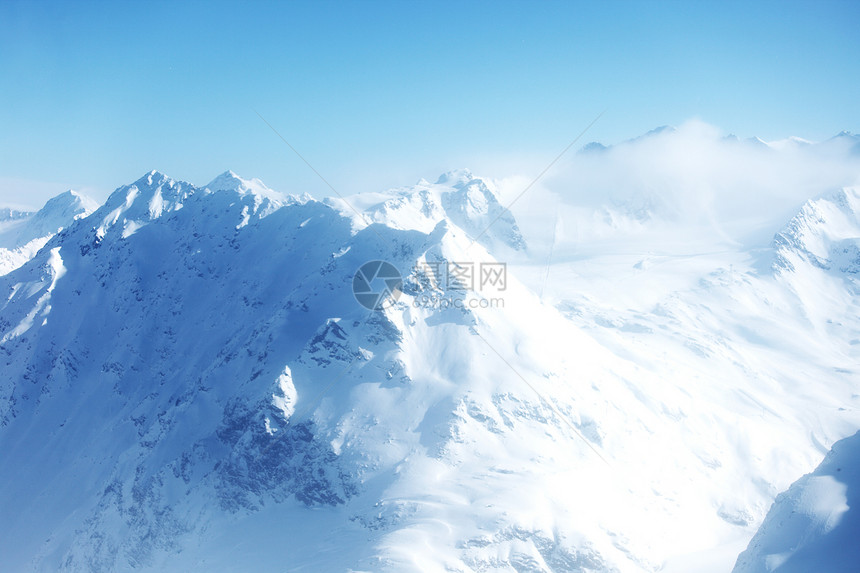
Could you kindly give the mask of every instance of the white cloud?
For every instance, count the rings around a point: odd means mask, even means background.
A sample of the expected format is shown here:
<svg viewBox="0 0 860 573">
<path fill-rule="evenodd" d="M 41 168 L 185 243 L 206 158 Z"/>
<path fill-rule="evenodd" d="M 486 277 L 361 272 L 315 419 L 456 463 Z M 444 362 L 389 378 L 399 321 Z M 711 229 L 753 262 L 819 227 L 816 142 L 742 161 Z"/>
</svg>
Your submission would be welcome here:
<svg viewBox="0 0 860 573">
<path fill-rule="evenodd" d="M 807 199 L 839 187 L 860 184 L 860 154 L 850 152 L 848 139 L 814 145 L 792 139 L 770 145 L 727 137 L 716 127 L 694 119 L 673 130 L 667 130 L 613 146 L 603 151 L 579 153 L 568 158 L 516 203 L 513 209 L 533 246 L 548 246 L 556 220 L 561 220 L 556 243 L 638 236 L 650 233 L 682 232 L 688 234 L 692 227 L 729 242 L 767 242 Z M 504 199 L 510 201 L 528 184 L 529 178 L 510 177 L 499 182 Z"/>
</svg>

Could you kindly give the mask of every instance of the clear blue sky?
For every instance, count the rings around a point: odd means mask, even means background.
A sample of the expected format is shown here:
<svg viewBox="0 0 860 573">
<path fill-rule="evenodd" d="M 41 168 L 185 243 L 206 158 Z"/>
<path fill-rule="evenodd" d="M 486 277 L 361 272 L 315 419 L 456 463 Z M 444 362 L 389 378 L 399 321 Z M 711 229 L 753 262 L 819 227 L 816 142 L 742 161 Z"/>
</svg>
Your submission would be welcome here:
<svg viewBox="0 0 860 573">
<path fill-rule="evenodd" d="M 79 187 L 98 198 L 154 168 L 200 185 L 229 168 L 247 177 L 259 177 L 276 190 L 324 195 L 331 193 L 255 114 L 259 112 L 343 194 L 412 182 L 466 164 L 480 170 L 539 170 L 601 111 L 608 110 L 582 141 L 618 142 L 659 126 L 696 117 L 739 135 L 778 139 L 792 134 L 820 141 L 842 130 L 860 131 L 860 2 L 414 2 L 25 2 L 2 0 L 0 14 L 0 201 L 38 204 L 69 186 Z"/>
</svg>

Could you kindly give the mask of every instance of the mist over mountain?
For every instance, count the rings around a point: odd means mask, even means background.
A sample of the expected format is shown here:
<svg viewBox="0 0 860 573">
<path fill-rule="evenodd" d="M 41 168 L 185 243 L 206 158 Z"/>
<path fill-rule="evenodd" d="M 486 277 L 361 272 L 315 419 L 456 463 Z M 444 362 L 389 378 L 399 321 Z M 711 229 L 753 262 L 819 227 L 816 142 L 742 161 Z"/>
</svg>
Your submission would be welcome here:
<svg viewBox="0 0 860 573">
<path fill-rule="evenodd" d="M 860 528 L 860 513 L 855 509 L 859 500 L 860 471 L 858 467 L 860 434 L 855 434 L 836 443 L 820 465 L 812 472 L 799 479 L 785 492 L 779 495 L 747 550 L 739 556 L 734 572 L 778 571 L 784 573 L 817 570 L 838 571 L 854 571 L 860 561 L 860 550 L 856 543 Z"/>
<path fill-rule="evenodd" d="M 845 132 L 821 143 L 799 145 L 791 139 L 767 143 L 760 140 L 728 140 L 718 128 L 699 121 L 690 121 L 676 128 L 659 128 L 645 135 L 595 152 L 591 143 L 582 148 L 588 152 L 571 155 L 528 192 L 528 201 L 517 202 L 513 209 L 526 235 L 531 235 L 530 245 L 547 252 L 557 218 L 563 227 L 556 235 L 557 246 L 562 249 L 604 240 L 630 239 L 656 233 L 677 234 L 676 243 L 683 244 L 692 236 L 708 235 L 710 241 L 765 248 L 773 235 L 809 199 L 826 192 L 860 184 L 860 156 L 857 152 L 858 136 Z M 511 200 L 531 181 L 527 178 L 513 178 L 500 182 L 504 199 Z"/>
<path fill-rule="evenodd" d="M 691 123 L 611 146 L 588 145 L 526 191 L 530 178 L 491 179 L 461 168 L 402 188 L 325 200 L 279 192 L 229 171 L 200 187 L 155 171 L 119 188 L 98 209 L 74 193 L 61 195 L 36 214 L 7 212 L 0 218 L 2 246 L 20 258 L 0 271 L 0 516 L 0 565 L 8 570 L 65 571 L 727 571 L 762 571 L 768 555 L 784 553 L 786 536 L 776 524 L 809 479 L 776 497 L 819 464 L 832 445 L 860 430 L 860 169 L 855 136 L 845 133 L 818 144 L 734 140 L 703 124 Z M 402 278 L 385 305 L 369 309 L 357 289 L 383 289 L 382 262 Z M 857 517 L 836 502 L 842 520 Z"/>
</svg>

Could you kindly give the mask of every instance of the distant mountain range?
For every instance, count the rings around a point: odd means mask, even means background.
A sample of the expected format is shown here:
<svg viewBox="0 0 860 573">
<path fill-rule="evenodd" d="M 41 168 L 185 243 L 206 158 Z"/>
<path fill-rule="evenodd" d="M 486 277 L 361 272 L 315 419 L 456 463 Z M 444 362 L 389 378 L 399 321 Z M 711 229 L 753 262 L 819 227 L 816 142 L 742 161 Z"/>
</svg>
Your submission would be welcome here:
<svg viewBox="0 0 860 573">
<path fill-rule="evenodd" d="M 723 138 L 727 141 L 739 143 L 756 147 L 765 147 L 779 150 L 783 150 L 795 147 L 804 147 L 809 146 L 814 148 L 853 154 L 860 154 L 860 135 L 847 131 L 843 131 L 828 139 L 817 143 L 797 137 L 791 137 L 784 139 L 767 142 L 758 137 L 753 137 L 741 140 L 736 136 L 731 134 Z M 678 131 L 673 126 L 662 126 L 652 130 L 641 136 L 623 142 L 617 145 L 624 145 L 663 135 L 670 135 Z M 615 147 L 594 141 L 586 144 L 580 148 L 579 153 L 591 153 L 603 151 Z"/>
</svg>

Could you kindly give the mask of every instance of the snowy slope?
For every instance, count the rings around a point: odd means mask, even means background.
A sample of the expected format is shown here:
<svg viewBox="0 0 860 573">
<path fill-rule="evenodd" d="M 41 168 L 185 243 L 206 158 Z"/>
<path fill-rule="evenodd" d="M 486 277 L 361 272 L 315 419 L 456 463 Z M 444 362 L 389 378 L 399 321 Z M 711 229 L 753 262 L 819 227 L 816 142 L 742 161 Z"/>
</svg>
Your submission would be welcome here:
<svg viewBox="0 0 860 573">
<path fill-rule="evenodd" d="M 860 516 L 856 507 L 860 501 L 860 432 L 835 444 L 823 462 L 813 472 L 802 477 L 785 492 L 779 495 L 749 547 L 738 559 L 734 573 L 828 571 L 832 573 L 848 573 L 856 571 L 860 562 L 860 546 L 856 542 L 860 534 Z"/>
<path fill-rule="evenodd" d="M 0 564 L 11 570 L 118 570 L 231 571 L 239 570 L 686 571 L 709 550 L 707 564 L 726 571 L 754 532 L 777 493 L 815 465 L 831 443 L 860 429 L 856 350 L 860 332 L 856 276 L 840 249 L 859 233 L 854 188 L 807 204 L 767 251 L 706 256 L 590 257 L 596 274 L 587 278 L 588 261 L 557 259 L 551 305 L 536 294 L 543 271 L 510 265 L 506 288 L 459 290 L 430 277 L 428 264 L 493 264 L 501 254 L 522 252 L 525 240 L 488 181 L 461 170 L 415 187 L 352 200 L 360 215 L 341 202 L 282 196 L 228 172 L 202 188 L 153 172 L 114 192 L 102 207 L 49 241 L 34 259 L 0 279 L 5 301 L 0 306 L 0 446 L 5 462 L 0 468 Z M 352 296 L 353 275 L 363 263 L 380 259 L 393 263 L 404 277 L 403 293 L 396 305 L 369 313 Z M 493 232 L 474 240 L 494 217 Z M 504 309 L 482 303 L 502 297 Z M 824 216 L 805 216 L 814 203 Z"/>
<path fill-rule="evenodd" d="M 856 223 L 860 217 L 860 188 L 844 188 L 807 202 L 799 213 L 776 237 L 777 257 L 776 266 L 782 270 L 794 270 L 805 262 L 817 268 L 839 274 L 846 274 L 850 277 L 860 273 L 860 226 Z"/>
<path fill-rule="evenodd" d="M 747 251 L 731 245 L 692 241 L 680 246 L 674 241 L 669 253 L 662 235 L 638 237 L 640 244 L 621 252 L 594 245 L 595 253 L 581 247 L 575 257 L 557 252 L 551 269 L 524 265 L 515 269 L 583 331 L 620 356 L 661 379 L 662 389 L 649 384 L 639 399 L 659 405 L 658 416 L 672 420 L 683 444 L 667 450 L 651 441 L 648 450 L 673 452 L 654 474 L 655 491 L 662 491 L 676 475 L 686 476 L 699 493 L 681 497 L 676 489 L 663 496 L 690 509 L 707 498 L 712 509 L 700 508 L 684 522 L 690 543 L 667 550 L 666 571 L 724 571 L 729 569 L 776 493 L 785 489 L 796 477 L 811 470 L 832 443 L 858 429 L 860 310 L 854 248 L 860 231 L 856 206 L 857 190 L 850 187 L 809 202 L 775 238 L 772 248 Z M 689 449 L 699 458 L 698 463 L 685 462 L 680 452 Z M 707 520 L 712 516 L 722 519 L 727 528 Z M 639 473 L 649 475 L 645 463 Z"/>
<path fill-rule="evenodd" d="M 42 209 L 34 213 L 22 212 L 8 209 L 0 213 L 0 274 L 4 274 L 20 266 L 29 259 L 54 235 L 77 219 L 92 213 L 98 207 L 92 200 L 73 191 L 69 190 L 49 200 Z"/>
</svg>

